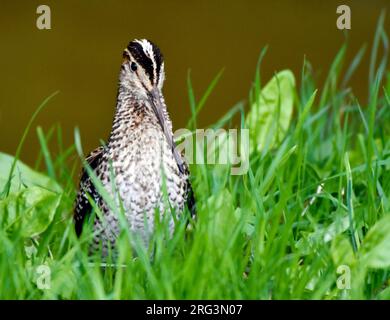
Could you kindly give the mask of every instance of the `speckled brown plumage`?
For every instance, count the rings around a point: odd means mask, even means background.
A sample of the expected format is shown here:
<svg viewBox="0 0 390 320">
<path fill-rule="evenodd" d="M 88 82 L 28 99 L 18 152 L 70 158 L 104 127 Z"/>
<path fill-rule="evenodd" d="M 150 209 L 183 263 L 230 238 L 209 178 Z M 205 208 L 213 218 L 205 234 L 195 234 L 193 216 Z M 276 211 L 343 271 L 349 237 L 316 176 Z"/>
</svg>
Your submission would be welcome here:
<svg viewBox="0 0 390 320">
<path fill-rule="evenodd" d="M 155 210 L 159 210 L 160 214 L 182 213 L 186 203 L 194 216 L 195 212 L 195 203 L 189 178 L 188 167 L 183 157 L 174 150 L 171 121 L 162 94 L 162 87 L 164 79 L 164 62 L 159 49 L 148 40 L 136 40 L 131 42 L 125 50 L 119 78 L 119 85 L 116 110 L 111 132 L 106 146 L 97 148 L 86 159 L 90 167 L 102 183 L 110 196 L 122 203 L 128 224 L 133 234 L 140 237 L 147 246 L 154 229 Z M 92 251 L 102 245 L 104 255 L 110 246 L 113 247 L 120 230 L 120 225 L 116 213 L 111 210 L 97 191 L 85 169 L 81 175 L 79 192 L 76 201 L 74 217 L 77 235 L 81 233 L 85 217 L 93 210 L 87 195 L 91 197 L 103 213 L 104 219 L 94 219 L 94 241 Z M 163 197 L 163 181 L 165 181 L 169 204 L 168 209 Z M 171 230 L 175 227 L 172 216 L 169 221 Z"/>
</svg>

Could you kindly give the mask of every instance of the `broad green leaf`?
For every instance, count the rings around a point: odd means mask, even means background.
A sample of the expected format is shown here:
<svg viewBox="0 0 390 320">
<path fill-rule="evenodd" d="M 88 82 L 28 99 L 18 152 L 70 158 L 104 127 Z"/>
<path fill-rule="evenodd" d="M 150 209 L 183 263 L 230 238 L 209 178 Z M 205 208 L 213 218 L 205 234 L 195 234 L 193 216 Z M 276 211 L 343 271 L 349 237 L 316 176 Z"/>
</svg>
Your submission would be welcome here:
<svg viewBox="0 0 390 320">
<path fill-rule="evenodd" d="M 331 255 L 335 265 L 337 266 L 344 265 L 348 265 L 350 266 L 354 264 L 356 259 L 349 239 L 347 239 L 344 235 L 340 235 L 336 237 L 335 237 L 333 241 L 332 240 L 331 251 Z"/>
<path fill-rule="evenodd" d="M 214 239 L 213 238 L 214 243 L 219 243 L 222 248 L 229 239 L 226 235 L 231 235 L 235 227 L 236 218 L 234 214 L 233 199 L 231 193 L 226 189 L 222 189 L 219 193 L 215 194 L 208 198 L 207 203 L 207 208 L 213 213 L 210 216 L 210 220 L 209 227 Z"/>
<path fill-rule="evenodd" d="M 376 223 L 369 231 L 365 237 L 363 241 L 362 246 L 360 250 L 360 257 L 363 264 L 368 267 L 375 268 L 386 268 L 390 267 L 390 215 L 388 214 L 378 221 Z"/>
<path fill-rule="evenodd" d="M 387 287 L 378 294 L 378 299 L 383 300 L 390 300 L 390 287 Z"/>
<path fill-rule="evenodd" d="M 243 231 L 247 236 L 251 237 L 255 231 L 255 226 L 254 226 L 256 222 L 255 216 L 252 214 L 244 214 L 243 210 L 239 207 L 234 211 L 234 215 L 236 219 L 236 221 L 241 221 L 239 220 L 244 219 L 244 224 Z"/>
<path fill-rule="evenodd" d="M 325 227 L 319 226 L 318 229 L 313 232 L 309 233 L 302 233 L 303 237 L 296 242 L 296 247 L 300 250 L 306 254 L 315 247 L 331 241 L 336 241 L 335 239 L 348 229 L 349 225 L 349 219 L 347 215 L 343 216 L 336 217 L 334 222 L 329 225 Z M 332 247 L 339 243 L 333 244 L 332 242 Z M 332 254 L 334 257 L 334 250 Z M 336 247 L 332 248 L 336 250 Z"/>
<path fill-rule="evenodd" d="M 289 127 L 293 110 L 295 79 L 293 73 L 289 70 L 283 70 L 275 75 L 264 87 L 260 92 L 258 101 L 252 105 L 246 119 L 246 126 L 250 129 L 251 152 L 255 150 L 261 151 L 265 148 L 270 148 L 274 145 L 280 143 L 283 139 Z"/>
<path fill-rule="evenodd" d="M 33 237 L 43 232 L 48 226 L 53 219 L 61 198 L 61 194 L 36 186 L 32 186 L 22 190 L 18 193 L 13 193 L 3 200 L 0 201 L 0 220 L 6 229 L 12 229 L 15 225 L 15 229 L 24 237 Z"/>
<path fill-rule="evenodd" d="M 348 229 L 350 225 L 349 217 L 348 216 L 345 216 L 341 217 L 336 217 L 334 222 L 331 223 L 325 230 L 323 237 L 324 242 L 328 242 L 335 238 L 335 237 Z"/>
<path fill-rule="evenodd" d="M 10 193 L 14 193 L 19 191 L 23 187 L 37 186 L 57 192 L 61 192 L 61 188 L 55 181 L 44 175 L 35 171 L 29 167 L 19 160 L 18 160 L 16 164 L 11 182 Z M 8 180 L 11 167 L 15 157 L 0 152 L 0 193 L 3 189 Z"/>
</svg>

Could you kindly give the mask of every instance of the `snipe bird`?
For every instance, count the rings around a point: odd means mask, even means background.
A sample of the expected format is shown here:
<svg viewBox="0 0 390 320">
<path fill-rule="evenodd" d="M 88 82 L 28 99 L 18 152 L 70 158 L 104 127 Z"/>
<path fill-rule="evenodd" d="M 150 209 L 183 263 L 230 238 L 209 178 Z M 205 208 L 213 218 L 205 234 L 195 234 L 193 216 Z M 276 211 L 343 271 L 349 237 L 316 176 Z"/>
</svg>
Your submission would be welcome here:
<svg viewBox="0 0 390 320">
<path fill-rule="evenodd" d="M 165 77 L 163 57 L 158 47 L 150 41 L 143 39 L 131 41 L 123 53 L 123 59 L 120 70 L 116 108 L 112 128 L 107 143 L 91 152 L 86 159 L 89 166 L 112 198 L 119 197 L 129 228 L 143 240 L 145 245 L 148 246 L 154 227 L 156 211 L 162 214 L 173 209 L 177 214 L 181 214 L 187 205 L 192 215 L 195 216 L 195 201 L 189 178 L 188 166 L 183 156 L 176 151 L 172 130 L 172 125 L 163 96 L 162 90 Z M 96 250 L 101 246 L 104 255 L 109 247 L 113 248 L 120 231 L 120 224 L 118 214 L 112 211 L 97 190 L 87 170 L 82 169 L 79 190 L 76 200 L 74 217 L 76 233 L 79 237 L 86 219 L 94 209 L 88 198 L 93 199 L 105 219 L 95 218 L 93 226 L 94 234 L 91 250 Z M 171 232 L 175 226 L 172 218 L 169 223 Z M 167 209 L 167 197 L 169 204 Z"/>
</svg>

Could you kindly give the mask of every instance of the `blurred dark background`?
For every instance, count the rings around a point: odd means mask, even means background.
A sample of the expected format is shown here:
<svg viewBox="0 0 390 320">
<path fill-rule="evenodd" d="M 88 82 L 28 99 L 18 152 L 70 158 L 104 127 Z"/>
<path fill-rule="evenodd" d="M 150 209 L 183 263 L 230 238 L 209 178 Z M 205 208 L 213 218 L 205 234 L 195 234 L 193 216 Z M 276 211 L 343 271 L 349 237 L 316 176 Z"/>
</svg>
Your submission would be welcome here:
<svg viewBox="0 0 390 320">
<path fill-rule="evenodd" d="M 215 1 L 127 1 L 123 0 L 67 1 L 20 1 L 0 0 L 0 151 L 13 154 L 30 117 L 42 100 L 56 90 L 61 91 L 38 118 L 34 126 L 41 125 L 47 131 L 53 124 L 61 123 L 65 141 L 69 144 L 73 142 L 73 130 L 76 125 L 80 128 L 85 151 L 91 149 L 108 136 L 115 106 L 117 79 L 123 48 L 134 38 L 148 38 L 158 44 L 165 57 L 166 70 L 165 97 L 175 128 L 180 128 L 186 124 L 190 114 L 186 85 L 187 71 L 191 69 L 192 81 L 198 99 L 218 71 L 225 67 L 224 74 L 201 114 L 198 126 L 206 126 L 214 122 L 239 100 L 247 99 L 259 54 L 263 46 L 270 45 L 262 67 L 262 78 L 265 83 L 278 69 L 291 68 L 299 81 L 304 55 L 311 62 L 320 82 L 324 79 L 334 57 L 345 39 L 345 33 L 336 28 L 336 7 L 345 3 L 352 8 L 352 29 L 348 33 L 348 59 L 352 58 L 363 44 L 369 45 L 364 60 L 351 81 L 351 85 L 356 95 L 365 102 L 367 91 L 369 52 L 378 18 L 382 9 L 390 9 L 390 0 L 323 1 L 310 1 L 285 0 L 273 1 L 235 0 Z M 49 5 L 52 13 L 52 30 L 38 30 L 36 26 L 36 7 L 41 4 Z M 31 130 L 21 158 L 31 164 L 38 153 L 39 145 L 35 130 Z M 386 30 L 390 28 L 390 17 L 386 18 Z"/>
</svg>

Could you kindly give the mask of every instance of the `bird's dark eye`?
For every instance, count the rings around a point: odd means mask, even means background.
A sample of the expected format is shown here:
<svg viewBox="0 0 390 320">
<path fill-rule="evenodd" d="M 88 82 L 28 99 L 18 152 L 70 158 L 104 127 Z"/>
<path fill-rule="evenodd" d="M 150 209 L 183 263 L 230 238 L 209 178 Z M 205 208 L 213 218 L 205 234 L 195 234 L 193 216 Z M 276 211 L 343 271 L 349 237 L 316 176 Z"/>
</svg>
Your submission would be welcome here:
<svg viewBox="0 0 390 320">
<path fill-rule="evenodd" d="M 131 66 L 132 71 L 134 71 L 134 73 L 137 69 L 137 65 L 134 61 L 133 63 L 132 61 Z"/>
</svg>

